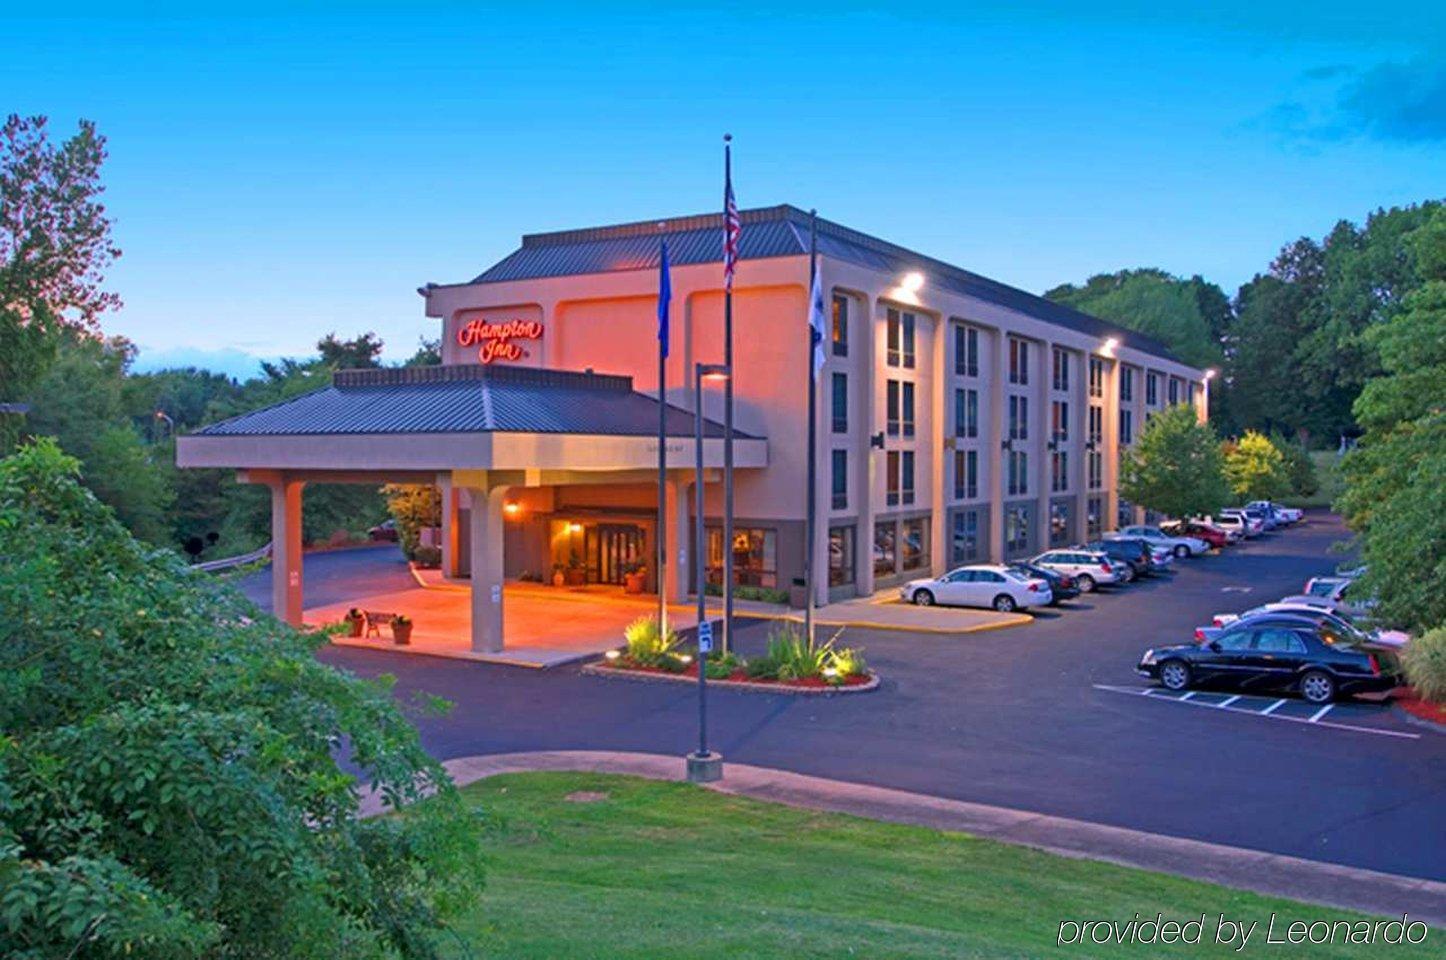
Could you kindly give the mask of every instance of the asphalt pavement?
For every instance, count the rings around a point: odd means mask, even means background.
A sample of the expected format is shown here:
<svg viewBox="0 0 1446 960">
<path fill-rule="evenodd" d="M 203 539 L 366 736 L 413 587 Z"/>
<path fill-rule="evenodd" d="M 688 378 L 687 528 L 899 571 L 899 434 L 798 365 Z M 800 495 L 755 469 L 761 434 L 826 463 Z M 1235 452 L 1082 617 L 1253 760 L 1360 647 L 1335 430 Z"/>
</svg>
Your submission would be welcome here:
<svg viewBox="0 0 1446 960">
<path fill-rule="evenodd" d="M 1383 704 L 1345 702 L 1317 719 L 1293 699 L 1267 712 L 1270 703 L 1201 694 L 1199 703 L 1148 692 L 1132 669 L 1146 646 L 1183 641 L 1216 611 L 1241 609 L 1297 591 L 1307 577 L 1331 571 L 1342 559 L 1329 548 L 1346 533 L 1335 519 L 1316 513 L 1311 523 L 1214 556 L 1183 561 L 1169 577 L 1087 596 L 1024 627 L 957 636 L 849 629 L 838 642 L 861 647 L 884 681 L 876 693 L 826 698 L 710 691 L 710 744 L 728 760 L 1436 880 L 1446 880 L 1446 735 L 1405 723 Z M 542 671 L 333 648 L 321 654 L 326 661 L 366 675 L 394 673 L 403 701 L 415 690 L 440 695 L 456 703 L 449 716 L 416 718 L 427 746 L 440 759 L 499 752 L 578 749 L 685 753 L 697 744 L 697 696 L 690 686 L 593 678 L 571 667 Z M 357 577 L 394 577 L 397 564 L 384 549 L 307 557 L 307 603 L 319 603 L 312 591 L 343 590 Z M 768 625 L 757 621 L 737 631 L 743 652 L 760 648 Z"/>
</svg>

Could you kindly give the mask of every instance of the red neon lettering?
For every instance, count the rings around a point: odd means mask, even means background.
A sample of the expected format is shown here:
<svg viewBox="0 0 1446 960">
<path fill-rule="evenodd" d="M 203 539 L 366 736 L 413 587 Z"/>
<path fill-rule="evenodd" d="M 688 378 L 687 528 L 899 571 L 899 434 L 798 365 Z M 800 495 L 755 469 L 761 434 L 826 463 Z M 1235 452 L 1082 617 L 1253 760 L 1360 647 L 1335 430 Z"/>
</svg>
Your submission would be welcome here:
<svg viewBox="0 0 1446 960">
<path fill-rule="evenodd" d="M 457 337 L 459 345 L 463 347 L 478 346 L 478 360 L 485 365 L 497 360 L 515 361 L 528 357 L 528 352 L 514 340 L 540 340 L 543 334 L 543 325 L 540 321 L 512 319 L 498 322 L 471 320 L 459 330 Z"/>
</svg>

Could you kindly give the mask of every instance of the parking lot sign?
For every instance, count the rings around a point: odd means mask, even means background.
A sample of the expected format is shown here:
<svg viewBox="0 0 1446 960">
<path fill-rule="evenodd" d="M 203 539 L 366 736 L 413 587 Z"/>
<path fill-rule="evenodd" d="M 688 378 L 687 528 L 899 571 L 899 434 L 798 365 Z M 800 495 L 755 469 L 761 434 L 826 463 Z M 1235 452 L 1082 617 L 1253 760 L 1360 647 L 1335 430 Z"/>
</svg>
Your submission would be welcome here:
<svg viewBox="0 0 1446 960">
<path fill-rule="evenodd" d="M 700 654 L 712 652 L 713 633 L 711 621 L 701 621 L 698 627 L 697 636 L 698 650 Z"/>
</svg>

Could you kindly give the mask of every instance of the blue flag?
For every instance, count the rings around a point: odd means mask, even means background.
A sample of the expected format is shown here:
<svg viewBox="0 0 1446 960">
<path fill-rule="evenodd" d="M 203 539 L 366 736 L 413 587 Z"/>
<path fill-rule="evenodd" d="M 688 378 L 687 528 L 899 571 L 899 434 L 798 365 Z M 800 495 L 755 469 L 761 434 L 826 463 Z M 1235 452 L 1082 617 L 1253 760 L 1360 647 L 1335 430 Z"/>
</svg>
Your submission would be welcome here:
<svg viewBox="0 0 1446 960">
<path fill-rule="evenodd" d="M 657 337 L 659 342 L 660 356 L 666 358 L 669 354 L 669 307 L 671 296 L 670 267 L 667 242 L 662 240 L 661 247 L 659 288 L 657 309 L 658 323 Z"/>
</svg>

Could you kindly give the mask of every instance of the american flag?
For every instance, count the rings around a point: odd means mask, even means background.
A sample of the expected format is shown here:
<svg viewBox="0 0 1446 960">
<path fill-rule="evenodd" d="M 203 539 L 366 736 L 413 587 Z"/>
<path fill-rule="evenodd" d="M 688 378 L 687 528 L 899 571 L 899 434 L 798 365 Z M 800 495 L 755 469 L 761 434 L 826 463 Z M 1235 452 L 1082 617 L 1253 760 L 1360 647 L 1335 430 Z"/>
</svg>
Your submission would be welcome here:
<svg viewBox="0 0 1446 960">
<path fill-rule="evenodd" d="M 725 145 L 725 178 L 723 250 L 724 254 L 724 280 L 725 290 L 731 292 L 738 258 L 739 240 L 741 224 L 731 182 L 731 147 Z"/>
</svg>

